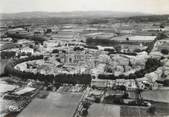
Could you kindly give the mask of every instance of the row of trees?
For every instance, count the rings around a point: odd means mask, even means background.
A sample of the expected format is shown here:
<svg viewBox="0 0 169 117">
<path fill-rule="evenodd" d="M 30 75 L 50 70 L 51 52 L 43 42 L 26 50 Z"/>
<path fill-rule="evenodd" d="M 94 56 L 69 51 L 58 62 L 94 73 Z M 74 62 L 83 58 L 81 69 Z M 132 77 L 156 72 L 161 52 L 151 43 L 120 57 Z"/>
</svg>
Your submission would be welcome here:
<svg viewBox="0 0 169 117">
<path fill-rule="evenodd" d="M 157 83 L 163 84 L 165 86 L 169 86 L 169 79 L 164 79 L 166 80 L 157 80 Z"/>
<path fill-rule="evenodd" d="M 84 49 L 85 48 L 78 47 L 74 47 L 74 51 L 83 51 Z"/>
<path fill-rule="evenodd" d="M 0 54 L 1 58 L 4 59 L 8 59 L 14 57 L 15 57 L 16 53 L 17 52 L 11 51 L 2 51 Z"/>
<path fill-rule="evenodd" d="M 95 46 L 91 46 L 87 45 L 88 46 L 83 46 L 86 48 L 93 49 L 97 49 L 99 48 Z"/>
<path fill-rule="evenodd" d="M 156 43 L 157 40 L 161 40 L 169 37 L 163 32 L 159 32 L 161 33 L 158 33 L 157 37 L 156 37 L 154 41 L 153 39 L 153 41 L 149 43 L 148 48 L 146 50 L 149 54 L 153 48 L 155 43 Z"/>
<path fill-rule="evenodd" d="M 7 32 L 6 34 L 7 36 L 12 38 L 16 41 L 20 39 L 24 39 L 23 38 L 36 41 L 37 42 L 44 43 L 42 42 L 46 40 L 49 38 L 42 36 L 37 36 L 28 34 L 30 33 L 26 34 L 21 34 L 17 32 L 15 33 L 11 33 Z"/>
<path fill-rule="evenodd" d="M 28 61 L 40 59 L 43 59 L 43 55 L 38 55 L 40 56 L 33 56 L 25 58 L 20 59 L 14 58 L 8 62 L 4 70 L 6 74 L 10 74 L 15 75 L 15 71 L 17 73 L 18 72 L 15 68 L 14 70 L 15 65 L 16 65 L 23 62 Z"/>
<path fill-rule="evenodd" d="M 108 46 L 112 46 L 118 44 L 120 44 L 116 41 L 107 39 L 94 39 L 91 37 L 87 38 L 86 41 L 87 45 L 99 45 Z"/>
<path fill-rule="evenodd" d="M 60 74 L 56 75 L 50 74 L 46 75 L 38 73 L 27 72 L 25 71 L 21 71 L 14 69 L 14 66 L 18 64 L 19 63 L 20 63 L 31 60 L 43 59 L 43 58 L 42 54 L 41 56 L 34 56 L 26 58 L 15 60 L 10 61 L 7 65 L 5 69 L 5 71 L 8 75 L 9 74 L 19 77 L 23 79 L 32 79 L 42 81 L 46 83 L 60 83 L 77 84 L 89 84 L 91 81 L 91 75 L 89 74 Z"/>
<path fill-rule="evenodd" d="M 133 79 L 145 77 L 143 76 L 147 73 L 149 73 L 155 71 L 156 69 L 162 65 L 160 61 L 160 60 L 155 59 L 153 58 L 149 58 L 146 62 L 145 68 L 135 72 L 134 74 L 132 73 L 127 76 L 123 75 L 124 74 L 117 76 L 113 75 L 115 74 L 107 75 L 101 74 L 97 77 L 100 79 L 108 79 L 112 80 L 117 79 Z"/>
<path fill-rule="evenodd" d="M 132 21 L 137 23 L 144 22 L 163 22 L 168 21 L 168 15 L 150 15 L 148 16 L 135 16 L 124 18 L 118 18 L 119 21 L 124 22 L 128 22 Z"/>
</svg>

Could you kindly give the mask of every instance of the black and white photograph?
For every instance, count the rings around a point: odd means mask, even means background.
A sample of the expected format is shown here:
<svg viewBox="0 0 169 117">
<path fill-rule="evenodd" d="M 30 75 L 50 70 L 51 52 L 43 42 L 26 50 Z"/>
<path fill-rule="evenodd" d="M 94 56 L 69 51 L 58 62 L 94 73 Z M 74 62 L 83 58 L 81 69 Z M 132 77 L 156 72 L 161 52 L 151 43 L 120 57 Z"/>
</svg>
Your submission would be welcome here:
<svg viewBox="0 0 169 117">
<path fill-rule="evenodd" d="M 169 117 L 169 0 L 0 0 L 0 117 Z"/>
</svg>

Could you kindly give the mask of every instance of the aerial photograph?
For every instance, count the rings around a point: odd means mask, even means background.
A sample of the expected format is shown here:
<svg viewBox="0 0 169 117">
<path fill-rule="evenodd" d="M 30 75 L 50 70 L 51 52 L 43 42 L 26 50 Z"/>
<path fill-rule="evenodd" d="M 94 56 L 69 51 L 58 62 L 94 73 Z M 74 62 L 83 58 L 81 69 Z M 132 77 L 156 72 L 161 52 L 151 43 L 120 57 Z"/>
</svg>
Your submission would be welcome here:
<svg viewBox="0 0 169 117">
<path fill-rule="evenodd" d="M 0 117 L 169 117 L 169 0 L 0 0 Z"/>
</svg>

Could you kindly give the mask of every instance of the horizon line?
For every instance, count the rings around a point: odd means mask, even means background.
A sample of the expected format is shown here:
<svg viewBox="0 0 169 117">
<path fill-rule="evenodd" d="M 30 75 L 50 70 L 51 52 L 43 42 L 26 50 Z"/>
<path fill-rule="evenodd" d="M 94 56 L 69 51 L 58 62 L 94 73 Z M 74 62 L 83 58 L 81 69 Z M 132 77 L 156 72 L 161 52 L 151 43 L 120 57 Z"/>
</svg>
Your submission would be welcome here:
<svg viewBox="0 0 169 117">
<path fill-rule="evenodd" d="M 66 13 L 81 12 L 116 12 L 131 13 L 138 13 L 148 15 L 169 15 L 169 12 L 168 14 L 166 13 L 158 13 L 148 12 L 134 11 L 119 11 L 113 10 L 115 11 L 109 10 L 79 10 L 65 11 L 42 11 L 36 10 L 38 11 L 27 11 L 13 12 L 0 12 L 0 14 L 11 14 L 24 13 L 39 12 L 54 13 Z"/>
</svg>

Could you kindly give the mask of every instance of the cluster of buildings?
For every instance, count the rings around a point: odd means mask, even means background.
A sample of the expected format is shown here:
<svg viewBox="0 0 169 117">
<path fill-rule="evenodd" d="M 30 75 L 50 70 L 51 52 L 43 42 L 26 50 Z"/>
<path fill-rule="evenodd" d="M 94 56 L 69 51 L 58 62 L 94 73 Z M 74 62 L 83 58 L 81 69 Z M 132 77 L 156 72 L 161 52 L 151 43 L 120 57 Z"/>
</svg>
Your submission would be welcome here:
<svg viewBox="0 0 169 117">
<path fill-rule="evenodd" d="M 11 51 L 16 52 L 15 56 L 19 58 L 27 57 L 33 55 L 43 55 L 43 59 L 28 61 L 17 64 L 14 68 L 21 71 L 31 72 L 35 74 L 39 73 L 45 75 L 54 74 L 52 75 L 63 74 L 90 74 L 92 79 L 90 84 L 88 86 L 84 85 L 61 84 L 62 86 L 57 82 L 46 84 L 45 85 L 39 94 L 42 99 L 44 89 L 48 93 L 46 97 L 43 100 L 36 97 L 18 117 L 25 116 L 32 116 L 39 115 L 39 111 L 43 116 L 57 115 L 66 116 L 75 116 L 80 110 L 83 114 L 85 111 L 81 104 L 84 98 L 92 103 L 92 104 L 88 111 L 89 112 L 88 116 L 101 116 L 103 111 L 109 116 L 120 113 L 120 107 L 113 106 L 109 104 L 103 104 L 105 98 L 110 96 L 110 100 L 125 98 L 120 96 L 133 97 L 132 93 L 137 91 L 137 89 L 146 90 L 152 90 L 162 88 L 162 84 L 155 82 L 159 80 L 162 81 L 169 80 L 169 38 L 157 40 L 157 34 L 160 32 L 164 32 L 169 35 L 169 26 L 160 27 L 160 24 L 130 22 L 126 23 L 119 22 L 114 24 L 112 20 L 112 23 L 82 24 L 68 24 L 46 25 L 33 25 L 9 28 L 5 27 L 1 28 L 0 32 L 4 32 L 2 36 L 0 33 L 1 41 L 18 45 L 1 51 Z M 117 78 L 134 74 L 135 72 L 145 68 L 146 62 L 148 58 L 157 58 L 163 65 L 152 72 L 144 74 L 143 78 L 133 79 L 129 79 Z M 5 89 L 11 88 L 9 91 L 16 89 L 14 95 L 23 95 L 30 92 L 33 94 L 38 88 L 31 86 L 32 82 L 28 85 L 18 89 L 9 85 Z M 114 74 L 114 79 L 99 79 L 99 75 L 110 75 Z M 87 44 L 87 39 L 92 39 L 97 42 L 98 40 L 108 41 L 104 43 L 101 41 L 97 43 L 92 42 Z M 153 48 L 149 53 L 145 51 L 152 43 L 154 42 Z M 32 107 L 40 107 L 38 111 Z M 16 106 L 10 106 L 10 109 L 13 109 Z M 132 99 L 137 99 L 136 95 Z M 49 92 L 46 90 L 52 88 Z M 0 46 L 6 45 L 1 43 Z M 49 106 L 49 109 L 45 108 Z M 28 98 L 32 98 L 28 96 Z"/>
</svg>

